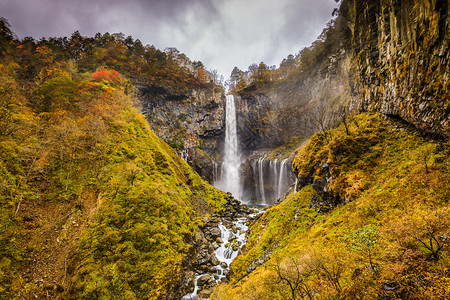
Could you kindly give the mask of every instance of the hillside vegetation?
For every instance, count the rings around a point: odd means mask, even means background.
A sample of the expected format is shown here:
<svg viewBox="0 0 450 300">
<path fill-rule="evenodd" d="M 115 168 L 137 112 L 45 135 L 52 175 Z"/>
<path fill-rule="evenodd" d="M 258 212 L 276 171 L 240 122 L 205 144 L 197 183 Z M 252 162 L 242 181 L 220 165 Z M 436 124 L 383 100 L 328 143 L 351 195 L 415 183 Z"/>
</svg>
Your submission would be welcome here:
<svg viewBox="0 0 450 300">
<path fill-rule="evenodd" d="M 116 66 L 130 76 L 129 69 L 111 57 L 99 56 L 96 51 L 108 49 L 106 45 L 77 53 L 77 38 L 35 42 L 29 40 L 19 41 L 15 39 L 5 20 L 1 20 L 0 107 L 0 261 L 0 299 L 42 298 L 111 299 L 152 299 L 173 298 L 183 272 L 184 262 L 197 227 L 196 220 L 204 214 L 220 209 L 224 194 L 207 184 L 165 143 L 153 133 L 143 115 L 138 111 L 131 81 L 111 67 Z M 178 77 L 176 72 L 151 63 L 162 77 L 159 82 L 167 85 Z M 111 37 L 104 42 L 118 46 L 123 55 L 131 51 Z M 81 38 L 82 46 L 90 48 L 86 41 L 99 42 L 108 35 L 94 39 Z M 196 82 L 185 82 L 185 86 L 196 86 Z M 60 47 L 57 42 L 67 42 L 68 46 Z M 184 78 L 196 80 L 196 76 L 188 75 Z M 156 54 L 166 57 L 165 53 L 155 50 Z M 100 57 L 105 59 L 103 66 L 99 61 Z"/>
<path fill-rule="evenodd" d="M 290 194 L 286 200 L 270 208 L 253 226 L 244 252 L 232 264 L 231 282 L 218 287 L 211 299 L 311 299 L 315 298 L 336 299 L 448 299 L 450 279 L 449 267 L 450 185 L 449 140 L 434 140 L 421 136 L 412 128 L 399 121 L 382 118 L 379 114 L 366 114 L 356 116 L 347 128 L 343 125 L 335 129 L 313 136 L 308 144 L 299 151 L 294 162 L 294 169 L 300 180 L 307 183 L 298 192 Z M 329 179 L 329 184 L 323 187 L 318 184 L 324 179 Z"/>
</svg>

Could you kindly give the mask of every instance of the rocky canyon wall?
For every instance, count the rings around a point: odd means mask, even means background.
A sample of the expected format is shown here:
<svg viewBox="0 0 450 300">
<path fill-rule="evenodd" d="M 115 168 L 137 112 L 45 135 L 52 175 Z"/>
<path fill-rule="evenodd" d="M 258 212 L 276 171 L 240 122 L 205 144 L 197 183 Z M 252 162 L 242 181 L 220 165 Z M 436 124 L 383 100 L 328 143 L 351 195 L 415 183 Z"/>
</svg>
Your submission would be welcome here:
<svg viewBox="0 0 450 300">
<path fill-rule="evenodd" d="M 139 89 L 143 112 L 155 133 L 175 148 L 182 149 L 201 148 L 211 155 L 221 150 L 221 141 L 224 134 L 224 104 L 225 98 L 223 92 L 218 87 L 199 89 L 194 89 L 182 94 L 172 94 L 168 91 L 156 89 L 149 86 L 141 86 Z"/>
<path fill-rule="evenodd" d="M 173 93 L 160 87 L 144 86 L 138 86 L 138 92 L 142 107 L 142 111 L 155 133 L 176 149 L 179 155 L 186 161 L 205 179 L 211 183 L 215 181 L 214 172 L 217 168 L 215 160 L 222 152 L 225 128 L 225 97 L 222 89 L 217 86 L 190 90 L 183 93 Z"/>
<path fill-rule="evenodd" d="M 345 0 L 341 5 L 340 13 L 333 25 L 326 28 L 317 41 L 310 46 L 301 51 L 295 67 L 283 78 L 272 81 L 268 86 L 249 86 L 238 92 L 237 103 L 238 127 L 242 148 L 249 151 L 272 148 L 285 144 L 294 137 L 308 137 L 319 131 L 329 129 L 339 118 L 339 113 L 341 106 L 354 107 L 355 95 L 353 83 L 353 69 L 351 65 L 353 54 L 352 44 L 353 10 L 353 3 Z"/>
<path fill-rule="evenodd" d="M 316 42 L 309 48 L 315 55 L 312 65 L 300 65 L 296 71 L 285 79 L 279 80 L 269 86 L 255 89 L 247 88 L 240 91 L 237 103 L 239 131 L 243 149 L 250 150 L 272 148 L 285 143 L 294 136 L 309 136 L 321 130 L 328 129 L 344 114 L 350 110 L 377 111 L 389 116 L 398 117 L 414 125 L 424 132 L 450 137 L 449 64 L 449 0 L 426 0 L 422 1 L 406 0 L 367 0 L 363 1 L 343 0 L 340 5 L 339 16 L 322 41 Z M 342 106 L 346 106 L 346 112 L 341 112 Z"/>
<path fill-rule="evenodd" d="M 449 0 L 424 0 L 420 1 L 406 0 L 376 0 L 372 1 L 354 1 L 355 16 L 354 31 L 354 56 L 361 109 L 375 110 L 385 114 L 399 117 L 429 133 L 449 136 L 450 115 L 449 84 Z"/>
<path fill-rule="evenodd" d="M 323 121 L 327 125 L 332 122 L 333 117 L 331 113 L 341 104 L 350 102 L 352 93 L 349 84 L 349 76 L 348 72 L 349 60 L 345 51 L 341 57 L 338 65 L 334 66 L 334 73 L 317 71 L 310 77 L 301 79 L 296 82 L 282 82 L 271 88 L 253 93 L 240 93 L 237 99 L 238 132 L 243 149 L 249 151 L 260 149 L 270 149 L 285 144 L 294 137 L 307 137 L 319 131 L 319 122 Z"/>
</svg>

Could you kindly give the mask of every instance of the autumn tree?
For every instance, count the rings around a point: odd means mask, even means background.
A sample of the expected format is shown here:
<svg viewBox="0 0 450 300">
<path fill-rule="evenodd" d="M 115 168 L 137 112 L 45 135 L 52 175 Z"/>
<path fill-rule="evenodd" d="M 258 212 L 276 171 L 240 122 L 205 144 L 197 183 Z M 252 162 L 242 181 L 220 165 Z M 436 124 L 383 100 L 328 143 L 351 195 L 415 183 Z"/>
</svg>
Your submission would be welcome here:
<svg viewBox="0 0 450 300">
<path fill-rule="evenodd" d="M 441 258 L 442 253 L 450 247 L 450 235 L 449 231 L 450 225 L 450 207 L 446 207 L 439 210 L 431 211 L 428 212 L 424 211 L 420 214 L 416 214 L 403 217 L 399 223 L 392 226 L 391 232 L 393 236 L 395 236 L 398 244 L 405 249 L 418 249 L 423 252 L 430 259 L 437 261 Z"/>
<path fill-rule="evenodd" d="M 13 41 L 14 37 L 14 33 L 10 30 L 10 25 L 6 19 L 2 17 L 0 17 L 0 57 L 4 57 L 7 53 L 11 43 Z"/>
<path fill-rule="evenodd" d="M 236 87 L 237 85 L 237 84 L 242 77 L 242 76 L 244 73 L 243 71 L 236 67 L 234 67 L 231 73 L 230 78 L 230 84 L 232 87 Z"/>
<path fill-rule="evenodd" d="M 274 286 L 284 297 L 283 298 L 295 300 L 296 299 L 313 299 L 313 292 L 310 281 L 314 274 L 313 270 L 307 266 L 304 261 L 302 261 L 296 258 L 292 258 L 283 260 L 277 258 L 274 264 L 270 265 L 270 268 L 274 270 L 276 274 L 276 281 L 269 284 Z M 284 293 L 287 288 L 288 293 Z"/>
<path fill-rule="evenodd" d="M 378 241 L 379 232 L 377 228 L 371 225 L 367 225 L 363 227 L 352 232 L 349 238 L 351 245 L 351 249 L 358 251 L 367 255 L 369 263 L 370 268 L 377 277 L 378 275 L 378 266 L 374 261 L 374 257 L 375 247 Z"/>
<path fill-rule="evenodd" d="M 257 72 L 251 77 L 252 83 L 261 84 L 268 84 L 270 81 L 270 71 L 266 64 L 265 65 L 262 61 L 258 66 Z"/>
</svg>

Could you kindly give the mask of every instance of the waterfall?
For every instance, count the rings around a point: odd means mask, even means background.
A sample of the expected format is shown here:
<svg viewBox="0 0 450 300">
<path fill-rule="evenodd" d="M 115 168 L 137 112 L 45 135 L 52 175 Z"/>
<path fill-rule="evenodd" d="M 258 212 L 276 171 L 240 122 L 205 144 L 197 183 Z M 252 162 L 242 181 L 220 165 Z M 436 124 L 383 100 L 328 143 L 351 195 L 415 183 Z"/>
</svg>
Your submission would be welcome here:
<svg viewBox="0 0 450 300">
<path fill-rule="evenodd" d="M 180 150 L 179 154 L 177 153 L 183 160 L 187 162 L 189 157 L 189 153 L 188 151 L 190 150 L 186 149 L 181 149 L 183 150 Z"/>
<path fill-rule="evenodd" d="M 264 163 L 265 155 L 264 157 L 260 157 L 258 160 L 258 164 L 259 186 L 259 190 L 261 198 L 261 204 L 265 205 L 266 203 L 267 205 L 265 193 L 264 176 L 264 166 L 263 161 Z"/>
<path fill-rule="evenodd" d="M 240 169 L 241 160 L 239 149 L 237 135 L 237 130 L 236 113 L 234 95 L 227 95 L 226 102 L 225 120 L 226 122 L 224 156 L 221 173 L 221 178 L 215 185 L 220 189 L 226 192 L 230 192 L 236 199 L 242 200 L 242 186 L 239 169 Z"/>
<path fill-rule="evenodd" d="M 280 167 L 278 180 L 277 187 L 277 198 L 281 197 L 283 192 L 283 188 L 286 183 L 285 184 L 287 177 L 287 171 L 285 165 L 287 161 L 287 159 L 283 159 L 280 165 Z"/>
<path fill-rule="evenodd" d="M 251 166 L 253 171 L 254 193 L 256 197 L 255 204 L 266 205 L 271 205 L 287 191 L 294 182 L 294 177 L 288 164 L 288 158 L 280 160 L 278 158 L 271 160 L 268 158 L 267 153 L 251 160 Z"/>
<path fill-rule="evenodd" d="M 220 263 L 212 268 L 208 268 L 205 273 L 195 273 L 194 282 L 194 291 L 185 295 L 180 299 L 185 300 L 198 299 L 198 292 L 202 287 L 197 286 L 200 278 L 206 275 L 210 276 L 210 279 L 216 283 L 220 283 L 225 278 L 226 278 L 230 271 L 230 265 L 237 256 L 240 250 L 246 243 L 246 234 L 248 230 L 247 221 L 248 223 L 249 218 L 253 218 L 265 212 L 261 210 L 253 210 L 255 212 L 244 217 L 240 217 L 234 220 L 232 223 L 220 221 L 218 224 L 219 229 L 221 233 L 221 240 L 222 240 L 214 252 L 214 255 Z"/>
<path fill-rule="evenodd" d="M 279 184 L 279 180 L 278 180 L 281 167 L 279 170 L 278 165 L 278 159 L 274 159 L 276 160 L 270 161 L 270 172 L 273 173 L 273 178 L 275 189 L 277 192 L 276 196 L 279 197 L 279 191 L 280 189 Z"/>
<path fill-rule="evenodd" d="M 212 178 L 213 181 L 211 182 L 215 183 L 218 179 L 218 165 L 214 159 L 212 161 L 213 170 L 212 177 Z"/>
</svg>

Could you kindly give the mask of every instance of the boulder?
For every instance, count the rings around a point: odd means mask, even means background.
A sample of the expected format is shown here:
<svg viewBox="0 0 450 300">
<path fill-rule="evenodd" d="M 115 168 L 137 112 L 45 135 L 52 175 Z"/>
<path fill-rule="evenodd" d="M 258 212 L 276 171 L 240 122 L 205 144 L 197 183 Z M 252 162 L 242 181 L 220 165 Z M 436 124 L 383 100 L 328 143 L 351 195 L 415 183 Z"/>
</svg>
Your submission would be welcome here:
<svg viewBox="0 0 450 300">
<path fill-rule="evenodd" d="M 212 289 L 205 289 L 203 290 L 198 293 L 198 297 L 201 299 L 209 299 L 212 293 Z"/>
<path fill-rule="evenodd" d="M 197 281 L 197 285 L 200 287 L 206 285 L 204 284 L 208 284 L 208 283 L 211 279 L 210 275 L 204 275 L 200 277 L 199 277 Z"/>
<path fill-rule="evenodd" d="M 219 265 L 220 263 L 220 262 L 214 254 L 211 256 L 210 262 L 211 262 L 213 266 Z"/>
</svg>

